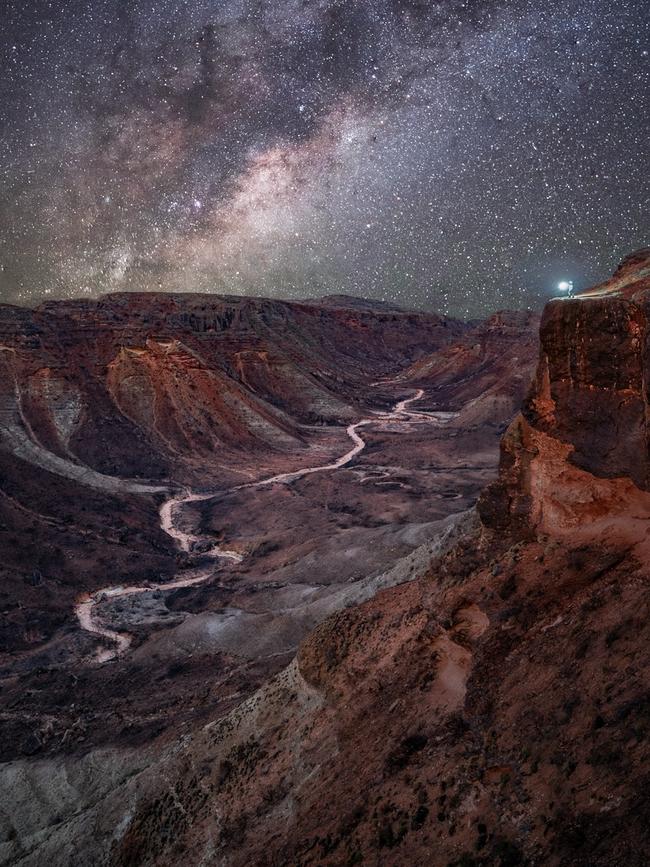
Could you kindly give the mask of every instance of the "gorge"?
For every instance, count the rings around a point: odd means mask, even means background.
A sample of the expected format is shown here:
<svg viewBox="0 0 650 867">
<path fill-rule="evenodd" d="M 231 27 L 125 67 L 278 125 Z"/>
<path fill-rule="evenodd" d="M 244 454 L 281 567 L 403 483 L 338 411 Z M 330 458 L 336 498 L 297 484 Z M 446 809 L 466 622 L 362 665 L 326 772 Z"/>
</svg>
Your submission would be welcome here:
<svg viewBox="0 0 650 867">
<path fill-rule="evenodd" d="M 528 320 L 506 316 L 460 329 L 449 341 L 380 377 L 376 398 L 361 390 L 373 413 L 351 451 L 334 431 L 317 431 L 311 450 L 325 459 L 258 479 L 242 479 L 224 496 L 167 500 L 167 527 L 176 527 L 181 567 L 202 570 L 218 551 L 245 556 L 217 569 L 207 583 L 180 589 L 173 623 L 161 626 L 160 599 L 115 613 L 110 599 L 95 599 L 100 616 L 135 627 L 133 650 L 113 662 L 91 664 L 70 689 L 80 696 L 120 666 L 122 684 L 135 683 L 134 665 L 151 679 L 163 663 L 174 673 L 161 682 L 182 700 L 167 727 L 99 737 L 86 722 L 83 738 L 40 735 L 31 755 L 9 755 L 0 770 L 3 788 L 14 793 L 2 814 L 4 864 L 67 864 L 78 846 L 92 863 L 117 865 L 226 864 L 393 864 L 490 865 L 543 864 L 642 865 L 650 808 L 647 797 L 649 708 L 647 686 L 648 523 L 646 390 L 648 355 L 647 297 L 649 253 L 633 256 L 599 291 L 549 303 L 541 320 L 537 367 L 528 394 L 520 385 L 523 347 L 533 347 Z M 457 462 L 458 450 L 495 441 L 504 426 L 495 419 L 508 400 L 522 405 L 501 437 L 499 467 Z M 363 519 L 338 511 L 323 524 L 334 537 L 310 548 L 312 495 L 321 505 L 367 502 Z M 19 682 L 44 702 L 51 676 L 24 663 Z M 446 472 L 449 485 L 468 484 L 460 500 L 441 498 L 436 512 L 421 503 L 435 498 Z M 409 517 L 396 538 L 394 519 L 386 514 L 386 493 Z M 250 547 L 254 523 L 271 512 L 261 549 Z M 343 544 L 350 552 L 347 575 L 326 561 Z M 376 546 L 394 551 L 389 571 L 373 567 Z M 390 412 L 377 406 L 398 388 L 411 390 Z M 180 711 L 189 683 L 200 713 Z M 301 555 L 291 563 L 284 559 L 289 538 Z M 59 659 L 56 687 L 60 691 L 68 662 Z M 436 477 L 416 498 L 422 475 Z M 3 694 L 18 696 L 5 674 Z M 34 698 L 23 711 L 38 719 Z M 245 657 L 249 673 L 239 682 Z M 353 550 L 362 547 L 366 567 Z"/>
</svg>

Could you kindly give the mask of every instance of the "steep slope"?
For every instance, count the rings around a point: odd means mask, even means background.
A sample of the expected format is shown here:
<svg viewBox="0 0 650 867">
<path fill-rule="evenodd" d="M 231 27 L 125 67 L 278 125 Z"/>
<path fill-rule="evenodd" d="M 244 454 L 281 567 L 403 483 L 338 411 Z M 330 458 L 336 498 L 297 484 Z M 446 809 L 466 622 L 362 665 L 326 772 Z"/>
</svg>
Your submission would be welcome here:
<svg viewBox="0 0 650 867">
<path fill-rule="evenodd" d="M 149 339 L 143 348 L 123 348 L 108 367 L 107 380 L 109 392 L 120 412 L 136 424 L 162 450 L 196 456 L 205 461 L 218 449 L 245 450 L 300 446 L 300 433 L 295 422 L 258 398 L 220 370 L 211 369 L 202 358 L 178 341 L 160 342 Z"/>
<path fill-rule="evenodd" d="M 645 291 L 632 299 L 613 294 L 599 300 L 580 298 L 549 304 L 542 321 L 539 371 L 528 403 L 504 436 L 499 479 L 485 491 L 479 505 L 480 521 L 442 550 L 419 580 L 385 591 L 363 605 L 340 612 L 316 628 L 288 669 L 238 708 L 157 757 L 152 754 L 86 756 L 71 781 L 64 762 L 7 765 L 3 778 L 13 786 L 14 799 L 5 812 L 5 858 L 21 858 L 20 864 L 69 863 L 67 853 L 81 849 L 90 861 L 115 865 L 196 863 L 228 865 L 455 865 L 459 867 L 530 864 L 638 867 L 647 862 L 650 707 L 647 688 L 650 495 L 626 448 L 616 453 L 616 439 L 607 422 L 611 405 L 629 399 L 635 407 L 635 371 L 648 365 Z M 606 449 L 591 456 L 572 416 L 578 400 L 597 432 L 602 421 L 617 464 Z M 648 452 L 641 438 L 636 461 L 643 467 Z"/>
<path fill-rule="evenodd" d="M 632 298 L 639 293 L 650 289 L 650 248 L 643 248 L 625 257 L 609 280 L 581 293 L 579 297 L 596 297 L 602 295 L 610 296 L 615 295 L 625 298 Z"/>
<path fill-rule="evenodd" d="M 630 477 L 640 487 L 647 489 L 649 484 L 647 411 L 648 395 L 648 319 L 650 308 L 648 301 L 650 254 L 629 259 L 609 283 L 603 284 L 597 294 L 586 293 L 575 302 L 565 303 L 559 300 L 549 304 L 540 332 L 543 351 L 535 388 L 525 408 L 525 417 L 534 427 L 571 447 L 571 462 L 598 475 Z M 627 283 L 625 293 L 621 289 L 621 273 Z M 629 263 L 637 261 L 636 269 Z"/>
</svg>

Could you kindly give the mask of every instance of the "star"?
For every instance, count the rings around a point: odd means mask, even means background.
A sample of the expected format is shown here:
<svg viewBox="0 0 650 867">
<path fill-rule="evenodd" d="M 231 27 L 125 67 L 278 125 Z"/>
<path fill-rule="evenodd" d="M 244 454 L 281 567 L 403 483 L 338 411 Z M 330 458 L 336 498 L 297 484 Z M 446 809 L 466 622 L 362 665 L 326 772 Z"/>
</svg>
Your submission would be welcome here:
<svg viewBox="0 0 650 867">
<path fill-rule="evenodd" d="M 466 318 L 503 308 L 541 307 L 565 267 L 582 286 L 601 281 L 624 254 L 648 243 L 650 186 L 647 163 L 650 78 L 646 0 L 606 0 L 490 2 L 386 0 L 304 3 L 297 17 L 293 2 L 207 4 L 199 0 L 154 4 L 142 1 L 85 0 L 70 5 L 9 2 L 0 48 L 0 257 L 0 295 L 3 301 L 27 303 L 129 290 L 216 292 L 310 298 L 330 291 L 386 299 Z"/>
</svg>

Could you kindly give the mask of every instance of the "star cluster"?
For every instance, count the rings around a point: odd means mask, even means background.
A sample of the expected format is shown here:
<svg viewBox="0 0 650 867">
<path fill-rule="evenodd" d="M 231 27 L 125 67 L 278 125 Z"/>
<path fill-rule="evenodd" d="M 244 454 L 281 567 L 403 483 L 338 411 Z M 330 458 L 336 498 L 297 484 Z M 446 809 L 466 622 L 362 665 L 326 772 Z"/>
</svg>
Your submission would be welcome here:
<svg viewBox="0 0 650 867">
<path fill-rule="evenodd" d="M 538 306 L 562 278 L 574 280 L 577 288 L 605 277 L 620 257 L 649 241 L 650 19 L 647 0 L 493 0 L 129 0 L 8 0 L 0 48 L 0 289 L 2 301 L 29 305 L 48 298 L 90 296 L 117 291 L 202 291 L 298 298 L 343 292 L 472 317 L 505 307 Z"/>
</svg>

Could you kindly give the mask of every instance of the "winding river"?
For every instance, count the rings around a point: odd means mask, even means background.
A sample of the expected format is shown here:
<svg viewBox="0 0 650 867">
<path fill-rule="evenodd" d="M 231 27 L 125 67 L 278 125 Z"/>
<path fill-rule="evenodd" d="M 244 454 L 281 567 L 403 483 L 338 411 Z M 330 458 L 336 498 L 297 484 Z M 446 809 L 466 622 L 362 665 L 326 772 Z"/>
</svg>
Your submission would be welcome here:
<svg viewBox="0 0 650 867">
<path fill-rule="evenodd" d="M 188 503 L 210 499 L 220 493 L 227 493 L 245 489 L 292 482 L 310 474 L 337 470 L 349 464 L 365 447 L 366 443 L 358 432 L 359 428 L 382 422 L 418 420 L 445 423 L 454 414 L 434 412 L 415 412 L 406 408 L 424 396 L 424 391 L 420 388 L 412 397 L 399 401 L 390 412 L 378 412 L 346 427 L 346 432 L 353 444 L 352 448 L 332 463 L 280 474 L 258 481 L 237 486 L 227 490 L 209 493 L 195 493 L 189 492 L 169 498 L 160 507 L 160 526 L 173 540 L 180 551 L 189 552 L 204 539 L 180 529 L 174 522 L 179 509 Z M 113 599 L 161 590 L 170 590 L 189 587 L 206 582 L 214 573 L 213 567 L 208 566 L 194 571 L 190 574 L 170 582 L 131 586 L 118 585 L 107 587 L 81 597 L 75 606 L 75 612 L 80 626 L 84 631 L 111 641 L 112 647 L 101 647 L 93 659 L 98 663 L 110 661 L 124 654 L 131 645 L 132 637 L 129 633 L 110 630 L 96 615 L 94 609 L 99 603 Z M 223 559 L 236 563 L 243 561 L 243 556 L 238 552 L 222 548 L 218 545 L 206 552 L 205 556 Z"/>
</svg>

